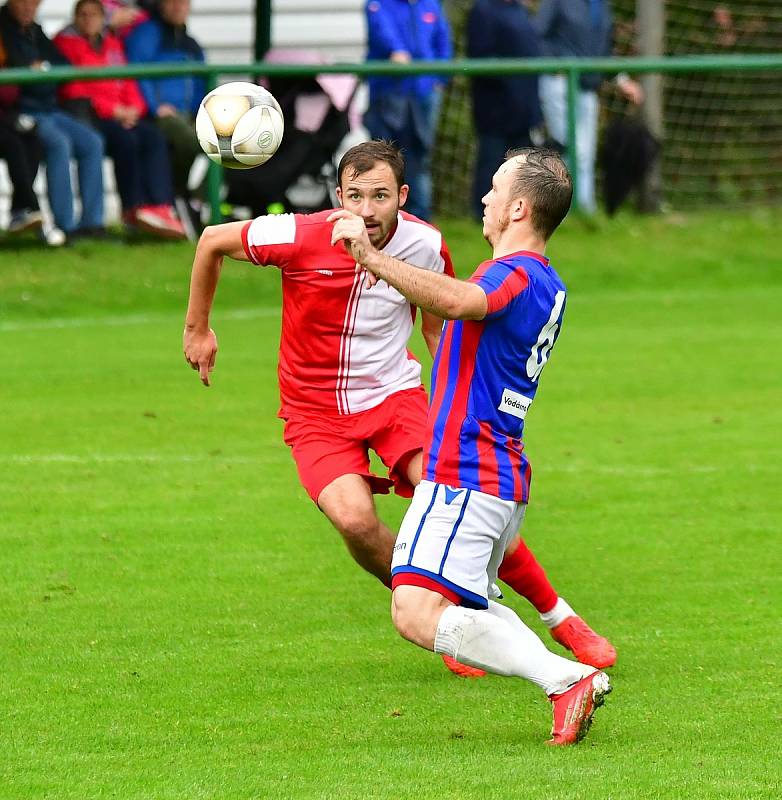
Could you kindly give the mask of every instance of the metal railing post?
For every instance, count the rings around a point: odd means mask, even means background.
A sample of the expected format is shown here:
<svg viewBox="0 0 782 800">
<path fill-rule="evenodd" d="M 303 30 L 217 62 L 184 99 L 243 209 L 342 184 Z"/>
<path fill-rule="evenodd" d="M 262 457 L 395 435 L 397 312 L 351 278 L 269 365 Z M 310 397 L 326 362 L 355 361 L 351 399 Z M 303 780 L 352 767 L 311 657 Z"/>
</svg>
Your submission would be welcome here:
<svg viewBox="0 0 782 800">
<path fill-rule="evenodd" d="M 641 54 L 647 57 L 661 57 L 664 51 L 665 37 L 665 0 L 636 0 L 636 15 L 638 30 L 638 44 Z M 664 93 L 662 73 L 644 73 L 640 77 L 645 96 L 641 109 L 642 118 L 649 129 L 659 142 L 663 142 L 664 124 Z M 662 167 L 661 158 L 656 158 L 650 167 L 645 178 L 640 195 L 640 206 L 642 210 L 652 212 L 659 211 L 662 203 Z"/>
<path fill-rule="evenodd" d="M 578 69 L 572 68 L 567 71 L 567 159 L 571 175 L 573 191 L 572 210 L 580 210 L 578 187 L 579 179 L 578 170 L 577 128 L 578 124 L 578 100 L 580 73 Z"/>
<path fill-rule="evenodd" d="M 219 224 L 223 222 L 223 217 L 221 208 L 222 200 L 221 194 L 222 184 L 222 174 L 223 170 L 221 166 L 210 159 L 207 175 L 207 197 L 210 207 L 210 224 Z M 214 72 L 210 72 L 207 77 L 207 93 L 217 86 L 217 74 Z"/>
</svg>

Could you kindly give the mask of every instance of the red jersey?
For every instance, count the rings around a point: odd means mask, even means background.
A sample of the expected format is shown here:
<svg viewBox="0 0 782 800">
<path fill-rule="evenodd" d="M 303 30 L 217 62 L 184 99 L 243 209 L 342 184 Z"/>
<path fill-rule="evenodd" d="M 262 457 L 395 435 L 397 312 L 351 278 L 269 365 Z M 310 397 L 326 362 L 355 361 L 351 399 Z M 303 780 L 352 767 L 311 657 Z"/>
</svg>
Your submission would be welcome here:
<svg viewBox="0 0 782 800">
<path fill-rule="evenodd" d="M 245 251 L 253 264 L 277 266 L 281 271 L 283 299 L 279 365 L 278 370 L 282 417 L 305 413 L 344 415 L 361 412 L 376 406 L 392 393 L 421 385 L 421 366 L 407 349 L 415 312 L 407 300 L 383 280 L 371 288 L 366 288 L 366 275 L 355 271 L 355 262 L 341 242 L 333 247 L 330 242 L 333 225 L 325 221 L 332 211 L 306 215 L 292 214 L 261 216 L 247 223 L 241 232 Z M 404 212 L 399 212 L 396 227 L 383 252 L 420 268 L 453 275 L 452 261 L 439 230 Z"/>
<path fill-rule="evenodd" d="M 95 80 L 74 81 L 61 85 L 60 90 L 61 99 L 85 98 L 90 100 L 97 116 L 103 119 L 111 119 L 117 106 L 121 105 L 134 107 L 142 117 L 147 112 L 146 104 L 136 81 L 128 78 L 106 78 Z M 114 35 L 107 31 L 102 34 L 96 47 L 71 26 L 59 33 L 54 39 L 54 43 L 67 59 L 75 66 L 94 67 L 121 66 L 127 64 L 122 43 Z"/>
</svg>

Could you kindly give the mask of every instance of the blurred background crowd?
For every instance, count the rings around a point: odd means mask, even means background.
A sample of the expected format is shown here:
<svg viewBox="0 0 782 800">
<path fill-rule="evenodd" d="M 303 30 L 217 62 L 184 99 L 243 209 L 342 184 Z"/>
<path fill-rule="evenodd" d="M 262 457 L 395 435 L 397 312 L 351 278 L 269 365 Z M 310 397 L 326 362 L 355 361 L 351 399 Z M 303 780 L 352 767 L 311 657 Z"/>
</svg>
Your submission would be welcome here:
<svg viewBox="0 0 782 800">
<path fill-rule="evenodd" d="M 124 78 L 0 86 L 0 158 L 6 162 L 10 195 L 7 234 L 36 230 L 47 245 L 58 246 L 83 237 L 102 238 L 115 234 L 119 221 L 125 231 L 141 230 L 168 239 L 194 238 L 201 224 L 207 162 L 195 137 L 194 118 L 206 85 L 202 78 L 183 74 L 172 77 L 136 80 Z M 410 193 L 407 210 L 426 220 L 434 211 L 482 216 L 481 196 L 507 149 L 534 143 L 565 150 L 568 143 L 566 76 L 527 74 L 448 79 L 444 76 L 370 77 L 363 88 L 352 75 L 270 79 L 265 82 L 283 106 L 286 133 L 278 155 L 261 169 L 224 174 L 224 199 L 254 214 L 329 206 L 334 197 L 316 192 L 306 181 L 318 183 L 345 144 L 361 138 L 387 138 L 404 149 Z M 635 20 L 626 0 L 444 0 L 368 0 L 363 8 L 367 60 L 407 64 L 420 60 L 449 60 L 457 56 L 480 58 L 600 57 L 634 52 Z M 0 68 L 23 68 L 45 72 L 53 66 L 99 67 L 137 64 L 204 62 L 205 50 L 188 29 L 192 0 L 78 0 L 58 31 L 49 37 L 40 23 L 41 0 L 7 0 L 0 10 Z M 645 100 L 642 84 L 627 74 L 583 74 L 577 91 L 577 179 L 579 211 L 590 216 L 597 212 L 599 195 L 612 214 L 659 157 L 661 142 L 644 127 L 638 112 Z M 704 52 L 733 52 L 745 40 L 768 34 L 768 24 L 736 23 L 729 3 L 699 3 L 706 25 L 698 28 Z M 268 62 L 318 63 L 324 57 L 315 50 L 267 52 Z M 105 204 L 107 174 L 113 182 L 122 208 L 109 234 Z M 718 75 L 713 80 L 729 88 L 730 80 Z"/>
</svg>

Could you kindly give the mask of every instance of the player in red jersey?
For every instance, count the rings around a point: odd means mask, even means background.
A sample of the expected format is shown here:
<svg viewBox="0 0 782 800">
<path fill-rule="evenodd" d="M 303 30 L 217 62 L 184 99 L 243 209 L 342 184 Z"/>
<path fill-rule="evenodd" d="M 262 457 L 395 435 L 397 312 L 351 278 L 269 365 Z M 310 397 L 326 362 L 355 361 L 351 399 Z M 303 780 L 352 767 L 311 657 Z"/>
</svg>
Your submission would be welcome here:
<svg viewBox="0 0 782 800">
<path fill-rule="evenodd" d="M 304 488 L 342 536 L 354 560 L 390 587 L 390 567 L 395 536 L 377 516 L 372 493 L 387 493 L 392 485 L 400 496 L 410 497 L 421 476 L 427 404 L 420 378 L 420 365 L 406 349 L 416 310 L 398 291 L 383 283 L 369 290 L 343 245 L 331 245 L 332 225 L 326 221 L 330 211 L 317 214 L 262 216 L 254 220 L 207 227 L 200 238 L 194 260 L 184 339 L 185 357 L 207 387 L 217 352 L 217 340 L 209 325 L 209 316 L 224 256 L 280 268 L 283 292 L 282 325 L 278 371 L 285 442 L 290 446 Z M 372 245 L 427 272 L 453 274 L 450 256 L 439 230 L 400 210 L 408 194 L 403 179 L 404 162 L 396 149 L 383 142 L 367 142 L 350 149 L 339 163 L 337 192 L 342 206 L 363 218 Z M 570 635 L 559 641 L 584 659 L 601 667 L 613 663 L 616 653 L 608 642 L 589 628 L 555 592 L 535 557 L 518 536 L 510 545 L 499 576 L 534 605 L 554 635 L 567 628 Z M 441 335 L 442 319 L 423 311 L 421 332 L 433 356 Z M 388 479 L 371 474 L 367 450 L 373 449 L 389 469 Z M 458 674 L 478 674 L 447 660 L 448 666 Z"/>
<path fill-rule="evenodd" d="M 418 645 L 499 675 L 524 678 L 543 688 L 553 704 L 552 745 L 577 743 L 587 732 L 594 712 L 611 688 L 608 676 L 591 666 L 552 654 L 511 609 L 498 603 L 495 581 L 509 541 L 516 537 L 528 501 L 530 472 L 522 444 L 526 414 L 535 397 L 541 373 L 558 338 L 565 307 L 566 287 L 543 254 L 548 240 L 568 212 L 572 197 L 572 181 L 558 153 L 527 148 L 510 155 L 494 176 L 491 189 L 484 197 L 483 232 L 493 249 L 493 258 L 483 263 L 467 282 L 443 275 L 426 274 L 375 248 L 368 238 L 362 218 L 342 209 L 329 216 L 335 224 L 331 241 L 344 241 L 356 261 L 356 271 L 370 271 L 370 284 L 380 280 L 395 287 L 412 302 L 447 319 L 433 369 L 432 402 L 428 416 L 423 475 L 397 537 L 392 564 L 392 619 L 401 636 Z"/>
</svg>

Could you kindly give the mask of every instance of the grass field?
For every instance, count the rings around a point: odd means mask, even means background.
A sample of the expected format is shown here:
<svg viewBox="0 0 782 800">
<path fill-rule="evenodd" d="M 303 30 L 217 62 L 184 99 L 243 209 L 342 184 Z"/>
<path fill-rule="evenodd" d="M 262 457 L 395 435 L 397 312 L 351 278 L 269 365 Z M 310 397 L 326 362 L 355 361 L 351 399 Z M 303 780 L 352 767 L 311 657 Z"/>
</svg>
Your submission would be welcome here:
<svg viewBox="0 0 782 800">
<path fill-rule="evenodd" d="M 528 683 L 492 678 L 466 683 L 445 672 L 438 659 L 401 641 L 390 626 L 386 591 L 352 564 L 340 541 L 301 490 L 275 415 L 278 275 L 231 263 L 225 268 L 213 321 L 222 345 L 212 388 L 204 390 L 181 356 L 181 330 L 192 251 L 190 245 L 81 245 L 58 253 L 0 244 L 0 549 L 0 798 L 139 798 L 443 799 L 768 798 L 780 796 L 782 496 L 782 300 L 781 211 L 751 215 L 706 214 L 680 218 L 620 219 L 593 231 L 568 222 L 548 252 L 571 289 L 564 330 L 528 424 L 528 448 L 535 472 L 525 534 L 561 594 L 619 648 L 613 692 L 583 746 L 554 752 L 543 745 L 551 722 L 546 698 Z M 443 225 L 462 275 L 488 254 L 474 225 L 458 222 Z M 393 497 L 378 501 L 386 521 L 398 526 L 405 502 Z M 550 643 L 531 608 L 517 597 L 507 600 Z"/>
</svg>

